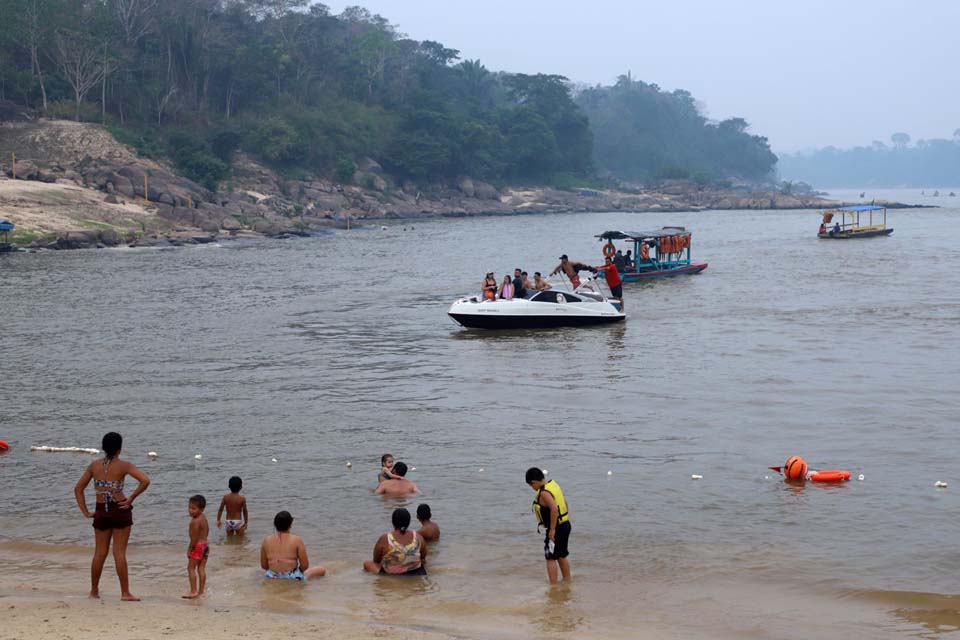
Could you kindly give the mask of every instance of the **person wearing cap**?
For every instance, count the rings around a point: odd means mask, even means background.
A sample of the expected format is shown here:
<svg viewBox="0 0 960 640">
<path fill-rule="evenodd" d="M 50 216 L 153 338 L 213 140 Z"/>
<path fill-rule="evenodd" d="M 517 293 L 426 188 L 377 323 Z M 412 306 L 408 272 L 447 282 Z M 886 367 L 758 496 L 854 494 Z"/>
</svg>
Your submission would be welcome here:
<svg viewBox="0 0 960 640">
<path fill-rule="evenodd" d="M 524 282 L 523 273 L 522 269 L 518 267 L 514 272 L 514 277 L 512 282 L 514 290 L 514 296 L 518 298 L 525 298 L 527 294 Z"/>
<path fill-rule="evenodd" d="M 497 282 L 493 272 L 488 272 L 481 286 L 483 298 L 487 300 L 492 300 L 496 299 L 497 291 Z"/>
<path fill-rule="evenodd" d="M 583 263 L 570 261 L 567 255 L 563 254 L 560 258 L 560 263 L 550 274 L 551 276 L 556 274 L 562 270 L 569 279 L 574 290 L 581 285 L 578 273 L 584 270 L 594 272 L 597 271 L 592 267 Z"/>
</svg>

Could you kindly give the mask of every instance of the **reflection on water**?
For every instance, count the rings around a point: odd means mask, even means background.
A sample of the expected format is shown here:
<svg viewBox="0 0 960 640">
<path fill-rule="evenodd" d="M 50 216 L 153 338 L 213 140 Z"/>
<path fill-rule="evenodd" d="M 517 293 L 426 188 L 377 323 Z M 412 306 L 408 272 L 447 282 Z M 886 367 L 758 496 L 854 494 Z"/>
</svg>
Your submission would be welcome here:
<svg viewBox="0 0 960 640">
<path fill-rule="evenodd" d="M 497 635 L 633 637 L 637 628 L 668 637 L 794 636 L 792 622 L 817 619 L 815 638 L 900 630 L 910 611 L 949 612 L 948 604 L 919 607 L 849 598 L 834 603 L 831 596 L 853 588 L 954 593 L 959 560 L 935 543 L 955 527 L 956 492 L 933 490 L 934 480 L 953 481 L 960 363 L 951 350 L 960 322 L 960 217 L 955 210 L 893 211 L 894 236 L 861 243 L 818 242 L 815 212 L 554 215 L 421 222 L 414 233 L 397 228 L 197 251 L 95 251 L 5 256 L 0 260 L 0 346 L 6 371 L 0 437 L 15 445 L 0 461 L 5 510 L 0 514 L 0 560 L 21 578 L 56 588 L 83 588 L 89 564 L 90 527 L 73 503 L 72 488 L 90 457 L 29 453 L 29 445 L 96 446 L 105 430 L 125 435 L 124 456 L 149 472 L 154 484 L 138 501 L 131 553 L 133 583 L 157 594 L 182 592 L 187 495 L 221 496 L 231 475 L 241 475 L 253 522 L 246 538 L 227 541 L 216 531 L 209 571 L 212 602 L 299 612 L 336 611 L 383 617 L 400 600 L 412 624 L 497 630 Z M 475 289 L 485 271 L 552 269 L 559 254 L 599 263 L 598 230 L 682 224 L 693 230 L 695 257 L 711 262 L 704 274 L 625 286 L 628 321 L 611 327 L 494 333 L 458 329 L 445 316 L 449 302 Z M 403 583 L 381 580 L 358 571 L 398 505 L 412 510 L 428 502 L 444 532 L 444 554 L 431 557 L 429 579 Z M 536 464 L 563 485 L 576 524 L 571 543 L 574 583 L 545 593 L 542 553 L 522 473 Z M 326 565 L 332 574 L 311 585 L 265 584 L 258 571 L 259 544 L 280 509 L 291 511 L 314 564 Z M 867 479 L 839 485 L 791 486 L 766 468 L 802 454 L 813 468 L 842 468 Z M 380 455 L 389 452 L 418 470 L 409 472 L 423 494 L 402 501 L 372 496 Z M 934 617 L 925 632 L 948 633 L 949 618 Z M 48 581 L 51 565 L 62 567 L 57 585 Z"/>
</svg>

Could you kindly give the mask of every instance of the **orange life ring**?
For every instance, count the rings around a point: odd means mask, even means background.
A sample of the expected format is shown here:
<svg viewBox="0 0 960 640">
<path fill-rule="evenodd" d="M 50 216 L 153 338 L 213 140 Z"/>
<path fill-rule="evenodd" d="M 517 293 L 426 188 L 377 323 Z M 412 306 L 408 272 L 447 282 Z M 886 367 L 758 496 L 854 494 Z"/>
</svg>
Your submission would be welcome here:
<svg viewBox="0 0 960 640">
<path fill-rule="evenodd" d="M 851 476 L 851 472 L 844 470 L 821 470 L 810 474 L 809 479 L 815 482 L 837 482 L 848 481 Z"/>
<path fill-rule="evenodd" d="M 639 257 L 645 261 L 649 259 L 649 246 L 645 243 L 641 243 L 639 249 Z"/>
<path fill-rule="evenodd" d="M 6 441 L 0 440 L 0 451 L 6 451 L 10 449 L 10 446 Z"/>
<path fill-rule="evenodd" d="M 602 250 L 604 258 L 611 258 L 615 255 L 616 251 L 616 247 L 612 243 L 608 242 L 608 243 L 604 245 Z"/>
</svg>

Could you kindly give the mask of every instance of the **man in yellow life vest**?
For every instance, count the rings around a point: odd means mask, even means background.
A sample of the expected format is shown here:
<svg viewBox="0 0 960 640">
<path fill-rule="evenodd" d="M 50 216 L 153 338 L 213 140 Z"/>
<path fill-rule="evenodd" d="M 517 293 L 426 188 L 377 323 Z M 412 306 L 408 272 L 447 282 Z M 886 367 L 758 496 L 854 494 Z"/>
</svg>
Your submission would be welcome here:
<svg viewBox="0 0 960 640">
<path fill-rule="evenodd" d="M 544 552 L 549 580 L 552 585 L 558 582 L 558 566 L 565 582 L 572 579 L 568 556 L 568 543 L 571 527 L 567 503 L 560 487 L 554 480 L 546 481 L 543 471 L 535 466 L 526 471 L 526 482 L 537 494 L 533 503 L 533 510 L 538 520 L 538 531 L 541 526 L 546 527 L 546 536 L 544 542 Z"/>
</svg>

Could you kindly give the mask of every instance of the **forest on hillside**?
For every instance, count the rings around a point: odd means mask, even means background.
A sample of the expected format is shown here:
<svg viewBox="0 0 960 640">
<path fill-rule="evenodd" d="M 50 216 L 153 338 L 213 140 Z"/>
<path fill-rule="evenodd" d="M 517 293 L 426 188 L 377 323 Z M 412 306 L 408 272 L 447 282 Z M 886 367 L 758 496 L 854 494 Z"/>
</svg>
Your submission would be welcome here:
<svg viewBox="0 0 960 640">
<path fill-rule="evenodd" d="M 624 179 L 647 181 L 651 178 L 680 178 L 695 177 L 701 180 L 733 175 L 753 181 L 768 180 L 777 161 L 765 137 L 749 134 L 747 122 L 741 118 L 732 118 L 716 123 L 709 122 L 700 112 L 692 95 L 685 90 L 665 91 L 656 85 L 633 79 L 628 73 L 619 77 L 614 86 L 589 88 L 579 94 L 576 100 L 587 116 L 594 131 L 595 143 L 594 157 L 598 166 Z M 643 153 L 635 153 L 634 149 L 643 149 Z"/>
<path fill-rule="evenodd" d="M 781 155 L 779 170 L 781 176 L 788 180 L 800 180 L 822 187 L 865 187 L 870 186 L 934 188 L 960 186 L 960 129 L 956 129 L 952 139 L 918 140 L 912 144 L 909 134 L 901 132 L 891 135 L 891 145 L 875 140 L 871 145 L 846 149 L 827 147 L 811 152 Z"/>
<path fill-rule="evenodd" d="M 228 176 L 231 157 L 240 148 L 288 175 L 310 172 L 349 182 L 359 158 L 372 157 L 399 179 L 428 184 L 467 175 L 497 183 L 585 184 L 597 179 L 597 168 L 626 179 L 703 175 L 760 178 L 769 175 L 776 161 L 763 138 L 749 135 L 740 118 L 713 125 L 700 116 L 687 92 L 666 93 L 640 82 L 593 88 L 576 97 L 569 79 L 555 74 L 525 74 L 489 71 L 479 60 L 460 60 L 459 52 L 438 42 L 410 40 L 384 18 L 354 6 L 334 16 L 325 5 L 304 0 L 3 0 L 4 16 L 0 24 L 0 99 L 32 108 L 43 115 L 103 123 L 120 139 L 149 157 L 170 159 L 184 174 L 212 188 Z"/>
</svg>

